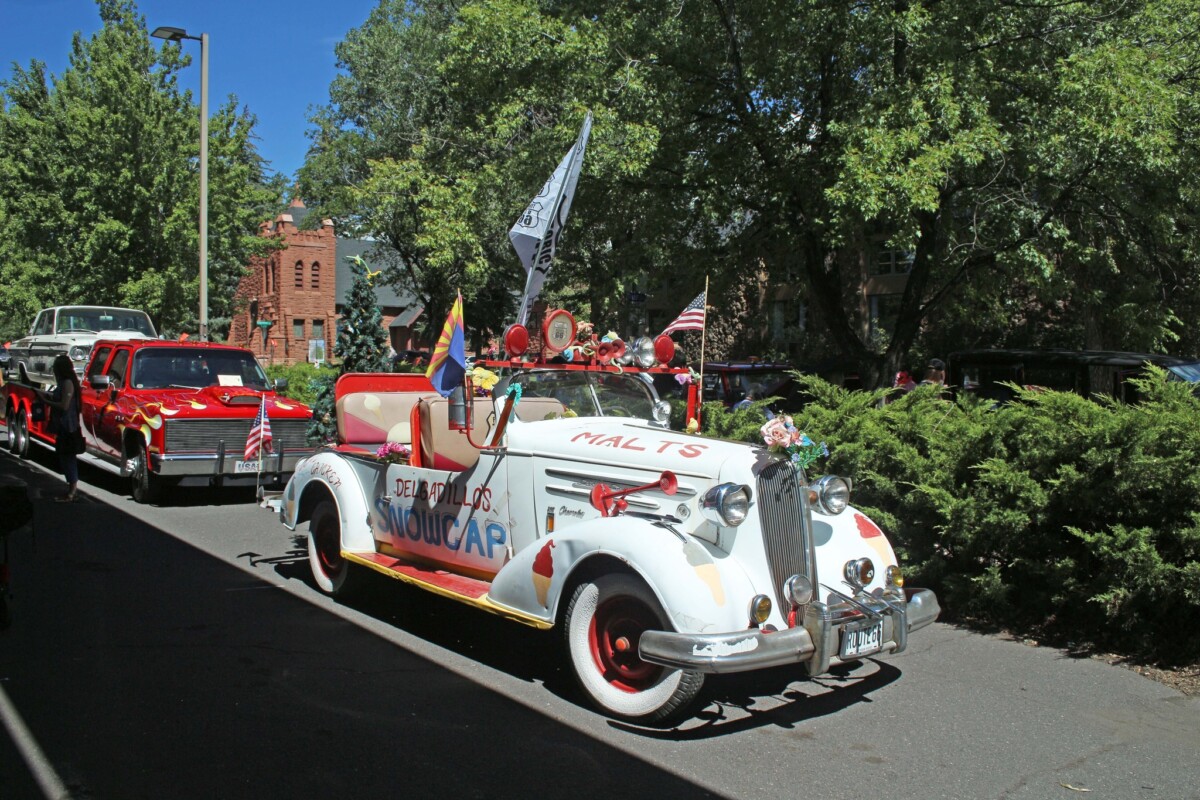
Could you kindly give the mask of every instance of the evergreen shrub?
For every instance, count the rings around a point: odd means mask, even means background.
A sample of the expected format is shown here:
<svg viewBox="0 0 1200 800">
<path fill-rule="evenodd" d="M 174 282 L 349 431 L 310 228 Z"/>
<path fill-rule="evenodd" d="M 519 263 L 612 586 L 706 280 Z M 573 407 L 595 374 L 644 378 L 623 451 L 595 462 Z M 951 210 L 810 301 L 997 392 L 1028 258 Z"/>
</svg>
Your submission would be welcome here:
<svg viewBox="0 0 1200 800">
<path fill-rule="evenodd" d="M 310 406 L 315 402 L 319 384 L 329 376 L 337 377 L 338 368 L 326 364 L 319 367 L 310 363 L 303 362 L 292 365 L 270 365 L 265 370 L 270 379 L 285 378 L 288 382 L 288 386 L 282 394 L 292 399 Z"/>
<path fill-rule="evenodd" d="M 1017 401 L 1000 407 L 968 396 L 947 401 L 938 389 L 922 387 L 886 405 L 884 392 L 850 392 L 810 376 L 796 375 L 813 399 L 805 407 L 790 412 L 798 429 L 829 444 L 831 456 L 811 469 L 853 478 L 853 502 L 887 530 L 912 585 L 928 585 L 938 592 L 944 619 L 1000 627 L 1083 649 L 1104 649 L 1167 663 L 1187 663 L 1200 657 L 1200 638 L 1185 632 L 1200 630 L 1200 401 L 1187 383 L 1171 382 L 1157 369 L 1137 385 L 1146 400 L 1133 406 L 1061 392 L 1017 390 Z M 764 416 L 757 402 L 751 410 L 727 412 L 718 404 L 706 404 L 705 433 L 756 442 Z"/>
</svg>

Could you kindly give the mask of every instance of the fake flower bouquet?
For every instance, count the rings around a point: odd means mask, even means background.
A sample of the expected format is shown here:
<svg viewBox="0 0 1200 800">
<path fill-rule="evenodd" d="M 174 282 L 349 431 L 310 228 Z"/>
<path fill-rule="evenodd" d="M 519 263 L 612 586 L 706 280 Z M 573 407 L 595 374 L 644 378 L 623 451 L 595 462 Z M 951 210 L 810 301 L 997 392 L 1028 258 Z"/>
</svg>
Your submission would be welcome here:
<svg viewBox="0 0 1200 800">
<path fill-rule="evenodd" d="M 376 457 L 382 461 L 389 463 L 407 463 L 411 456 L 411 450 L 408 446 L 398 442 L 388 441 L 379 447 L 376 452 Z"/>
<path fill-rule="evenodd" d="M 793 464 L 802 469 L 806 469 L 822 457 L 827 457 L 830 452 L 825 442 L 817 443 L 796 428 L 790 416 L 777 415 L 761 427 L 760 431 L 766 444 L 771 452 L 786 453 Z"/>
</svg>

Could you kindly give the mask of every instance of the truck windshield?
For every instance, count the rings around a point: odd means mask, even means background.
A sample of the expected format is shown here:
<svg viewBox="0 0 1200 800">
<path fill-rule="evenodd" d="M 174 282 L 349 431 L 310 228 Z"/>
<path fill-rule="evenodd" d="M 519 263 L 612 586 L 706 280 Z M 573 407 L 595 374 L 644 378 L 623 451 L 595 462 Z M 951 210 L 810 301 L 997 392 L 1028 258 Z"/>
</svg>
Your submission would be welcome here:
<svg viewBox="0 0 1200 800">
<path fill-rule="evenodd" d="M 523 373 L 513 377 L 512 382 L 522 385 L 522 396 L 535 397 L 551 397 L 558 400 L 572 413 L 578 416 L 616 416 L 653 419 L 656 397 L 647 381 L 636 375 L 624 373 L 590 372 L 579 370 L 547 370 Z"/>
<path fill-rule="evenodd" d="M 144 312 L 117 308 L 75 307 L 67 307 L 59 310 L 56 327 L 56 333 L 118 331 L 139 333 L 152 338 L 157 335 L 149 318 Z"/>
<path fill-rule="evenodd" d="M 154 347 L 141 349 L 135 355 L 130 385 L 141 389 L 164 388 L 202 388 L 210 386 L 242 386 L 262 391 L 268 389 L 268 380 L 263 370 L 250 353 L 233 350 L 228 351 L 187 348 Z"/>
</svg>

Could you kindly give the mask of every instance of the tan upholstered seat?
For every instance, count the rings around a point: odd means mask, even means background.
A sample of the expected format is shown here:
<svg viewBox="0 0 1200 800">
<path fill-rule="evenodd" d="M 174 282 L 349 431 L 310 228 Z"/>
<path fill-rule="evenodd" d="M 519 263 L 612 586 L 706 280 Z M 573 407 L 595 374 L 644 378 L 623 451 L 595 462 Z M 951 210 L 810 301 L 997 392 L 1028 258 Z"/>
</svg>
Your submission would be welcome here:
<svg viewBox="0 0 1200 800">
<path fill-rule="evenodd" d="M 336 403 L 336 417 L 339 442 L 362 447 L 377 446 L 389 441 L 412 444 L 413 436 L 410 421 L 412 408 L 423 395 L 411 392 L 356 392 L 339 397 Z"/>
<path fill-rule="evenodd" d="M 449 428 L 448 400 L 439 396 L 422 398 L 417 405 L 420 430 L 419 461 L 421 467 L 459 471 L 468 469 L 478 461 L 480 451 L 471 442 L 466 432 Z M 488 398 L 478 398 L 473 401 L 474 429 L 470 437 L 478 444 L 485 444 L 488 428 L 488 419 L 493 409 L 493 401 Z"/>
</svg>

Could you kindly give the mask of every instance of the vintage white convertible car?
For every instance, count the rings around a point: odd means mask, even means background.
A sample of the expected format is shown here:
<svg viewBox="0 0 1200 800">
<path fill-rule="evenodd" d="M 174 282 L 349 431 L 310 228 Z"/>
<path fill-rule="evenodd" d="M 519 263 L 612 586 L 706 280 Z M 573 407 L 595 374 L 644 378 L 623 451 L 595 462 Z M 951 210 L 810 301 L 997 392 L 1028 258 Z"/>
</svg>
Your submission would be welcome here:
<svg viewBox="0 0 1200 800">
<path fill-rule="evenodd" d="M 343 375 L 336 388 L 338 442 L 299 463 L 279 502 L 281 521 L 292 530 L 307 521 L 309 559 L 317 587 L 336 596 L 355 585 L 355 570 L 367 568 L 529 626 L 561 629 L 569 662 L 586 697 L 606 713 L 636 722 L 659 722 L 685 711 L 707 674 L 795 665 L 807 675 L 821 675 L 834 664 L 905 650 L 909 634 L 933 622 L 941 609 L 932 591 L 907 587 L 889 540 L 874 522 L 849 504 L 850 481 L 833 475 L 810 481 L 797 465 L 767 448 L 671 430 L 648 376 L 664 371 L 595 364 L 519 366 L 495 386 L 495 397 L 454 404 L 437 394 L 424 375 Z M 472 410 L 474 424 L 458 420 Z"/>
<path fill-rule="evenodd" d="M 5 374 L 24 383 L 35 384 L 55 384 L 52 368 L 53 361 L 59 355 L 65 353 L 71 358 L 77 374 L 82 378 L 83 369 L 90 356 L 93 344 L 100 338 L 122 340 L 158 337 L 153 323 L 144 311 L 106 306 L 59 306 L 45 309 L 38 313 L 28 335 L 10 344 Z"/>
</svg>

